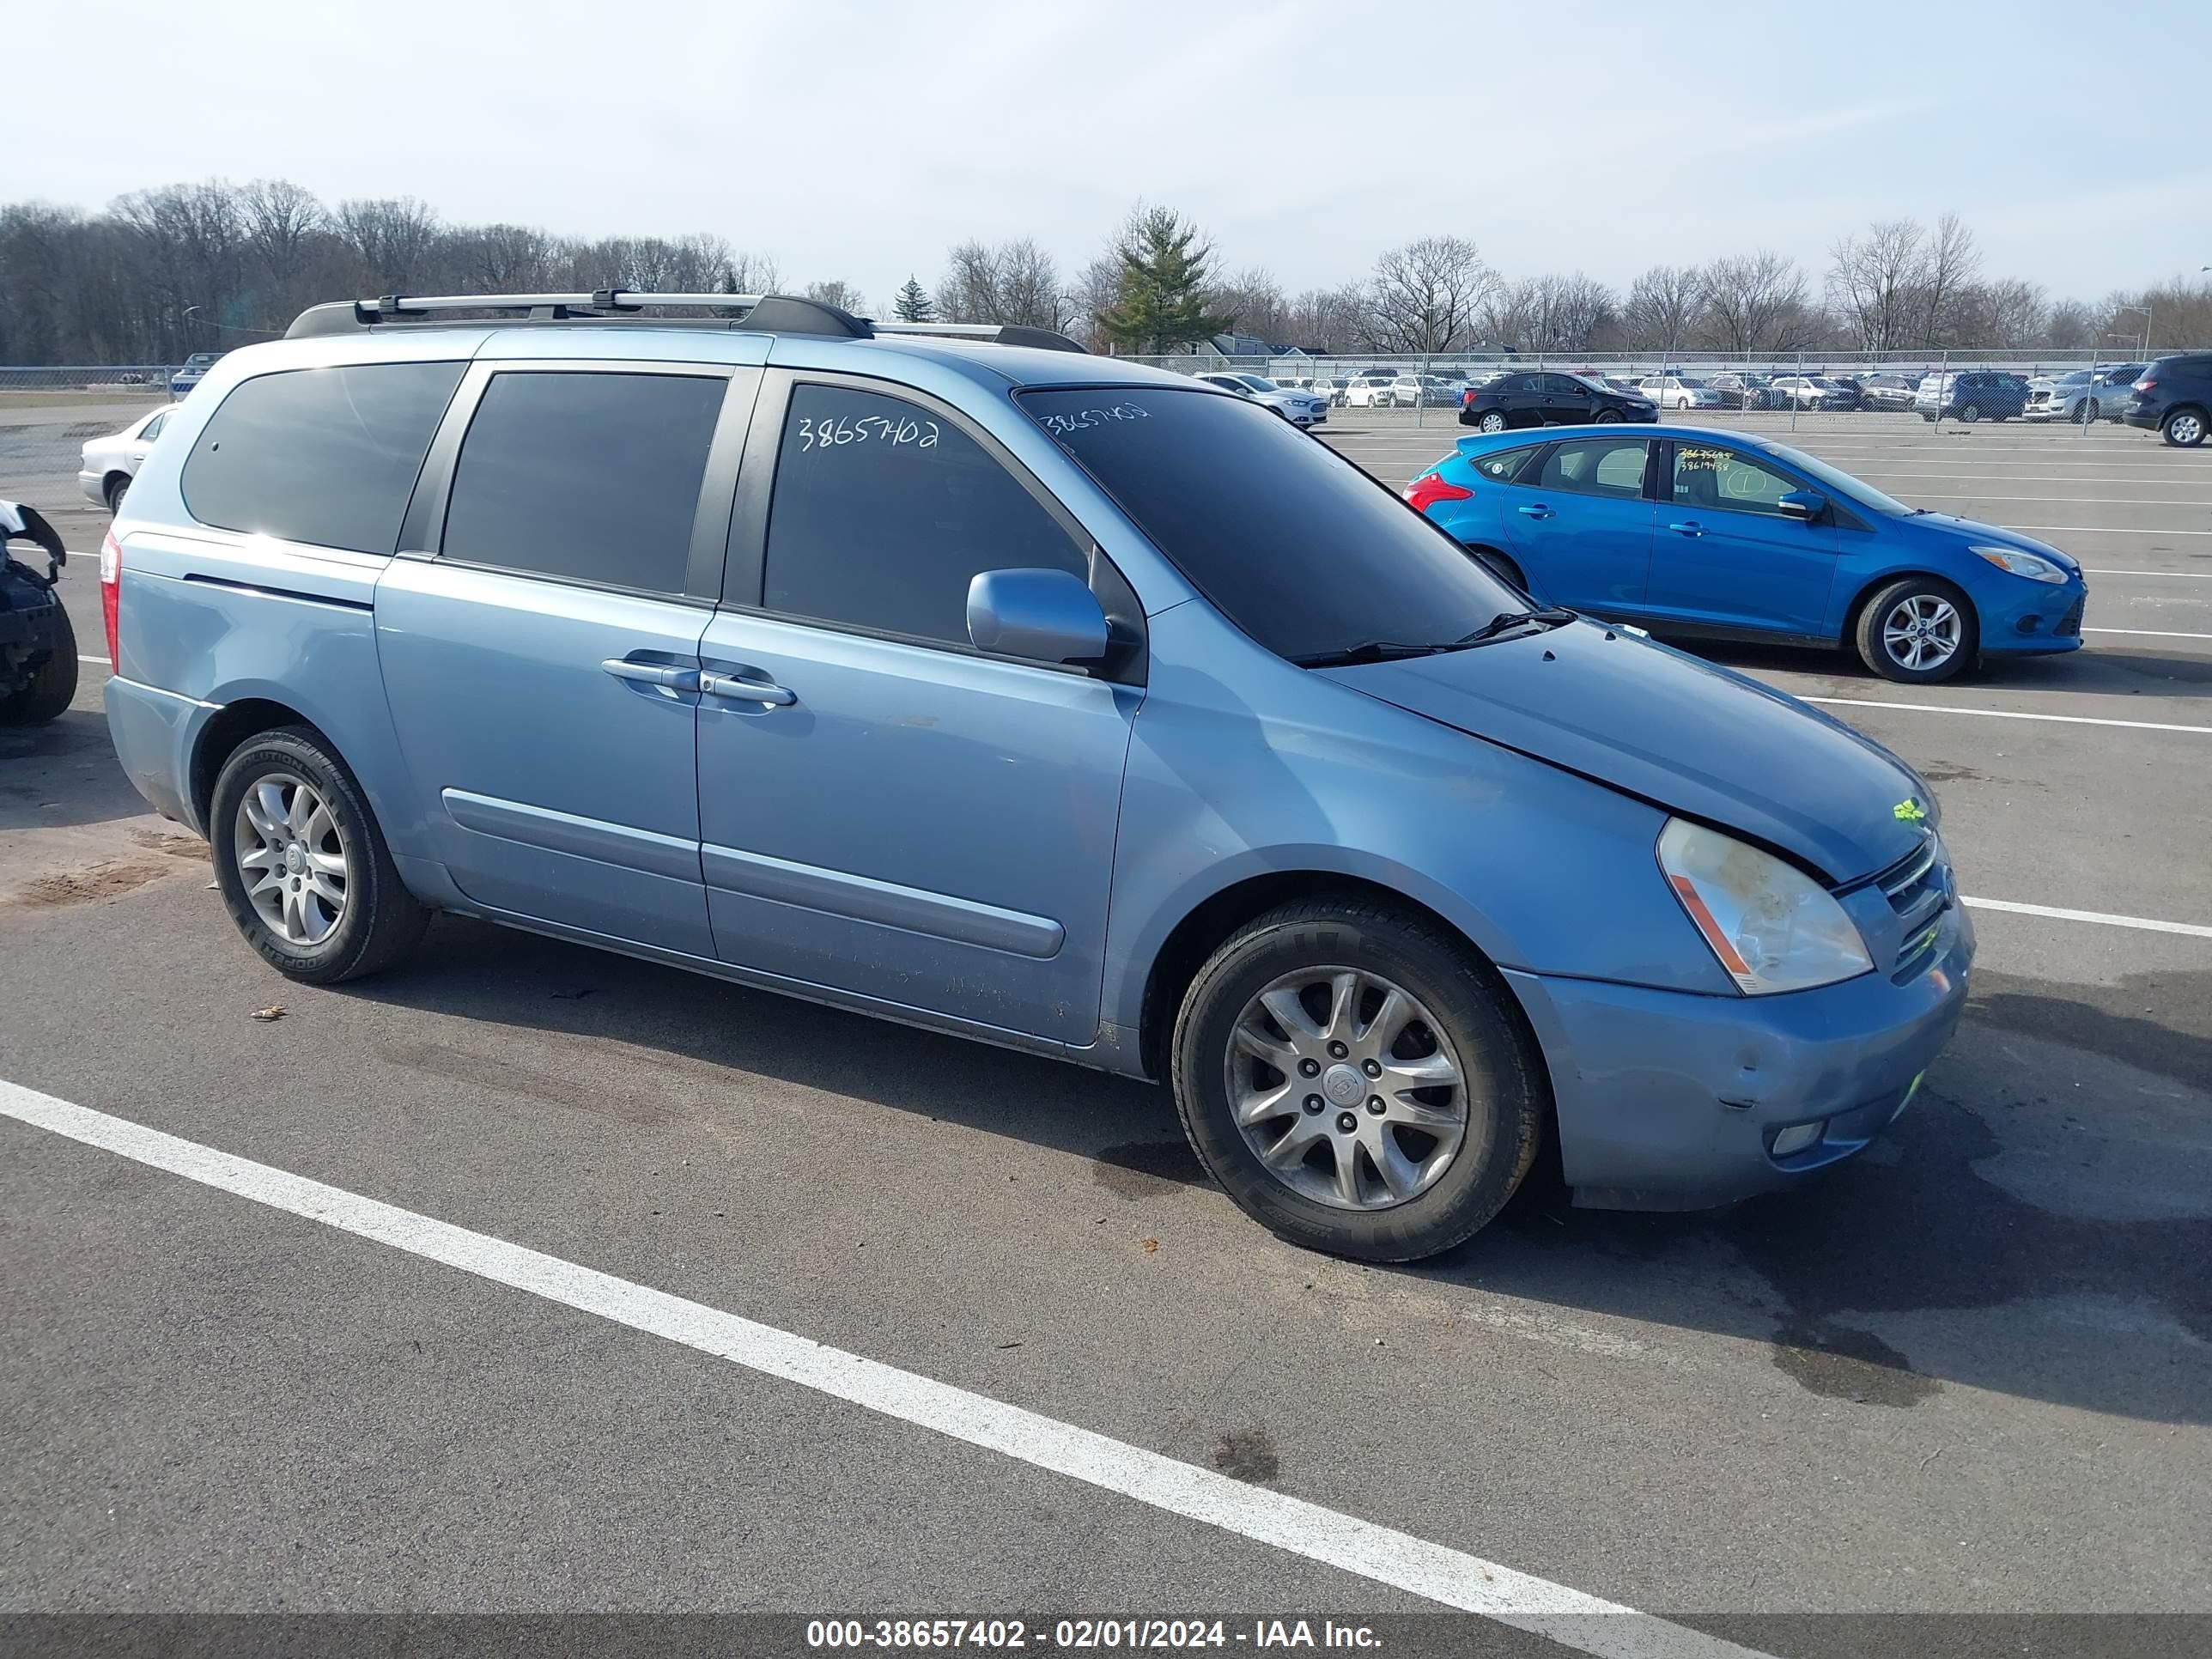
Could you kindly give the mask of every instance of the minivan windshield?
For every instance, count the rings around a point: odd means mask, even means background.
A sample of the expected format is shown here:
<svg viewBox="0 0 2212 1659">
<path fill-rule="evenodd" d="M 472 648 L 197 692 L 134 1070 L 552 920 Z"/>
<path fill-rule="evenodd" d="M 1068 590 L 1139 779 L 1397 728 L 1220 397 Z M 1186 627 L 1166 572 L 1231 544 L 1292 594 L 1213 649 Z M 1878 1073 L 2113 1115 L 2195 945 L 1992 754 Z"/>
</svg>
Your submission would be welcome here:
<svg viewBox="0 0 2212 1659">
<path fill-rule="evenodd" d="M 1110 495 L 1162 552 L 1232 623 L 1267 649 L 1288 659 L 1317 658 L 1367 645 L 1452 645 L 1504 614 L 1524 611 L 1527 602 L 1490 575 L 1452 540 L 1360 470 L 1263 406 L 1196 391 L 1140 385 L 1078 389 L 1042 389 L 1019 393 L 1020 405 Z"/>
</svg>

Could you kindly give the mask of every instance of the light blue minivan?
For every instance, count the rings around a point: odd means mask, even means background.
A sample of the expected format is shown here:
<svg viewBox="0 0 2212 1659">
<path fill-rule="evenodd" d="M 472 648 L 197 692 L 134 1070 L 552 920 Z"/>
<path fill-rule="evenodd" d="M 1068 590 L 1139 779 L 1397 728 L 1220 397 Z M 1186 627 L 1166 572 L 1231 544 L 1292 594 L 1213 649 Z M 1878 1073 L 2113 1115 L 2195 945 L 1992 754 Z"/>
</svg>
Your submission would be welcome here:
<svg viewBox="0 0 2212 1659">
<path fill-rule="evenodd" d="M 1236 1202 L 1287 1240 L 1371 1260 L 1411 1260 L 1458 1244 L 1498 1212 L 1548 1139 L 1581 1202 L 1689 1207 L 1781 1186 L 1860 1150 L 1904 1107 L 1960 1017 L 1973 946 L 1925 784 L 1892 754 L 1789 696 L 1619 629 L 1529 605 L 1380 484 L 1250 401 L 1025 331 L 879 325 L 804 300 L 605 292 L 319 306 L 278 341 L 223 356 L 149 456 L 101 555 L 111 732 L 125 769 L 157 808 L 207 836 L 222 898 L 245 937 L 280 973 L 327 984 L 393 965 L 447 910 L 1169 1085 L 1194 1148 Z"/>
</svg>

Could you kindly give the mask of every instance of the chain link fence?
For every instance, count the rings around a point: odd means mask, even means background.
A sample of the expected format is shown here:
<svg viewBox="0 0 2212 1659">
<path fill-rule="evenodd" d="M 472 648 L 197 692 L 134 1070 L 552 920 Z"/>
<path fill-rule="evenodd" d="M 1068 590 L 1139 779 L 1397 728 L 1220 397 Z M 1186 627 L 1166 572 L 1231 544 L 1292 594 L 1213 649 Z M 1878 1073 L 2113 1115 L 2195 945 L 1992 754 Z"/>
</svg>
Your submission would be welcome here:
<svg viewBox="0 0 2212 1659">
<path fill-rule="evenodd" d="M 1341 424 L 1455 425 L 1468 394 L 1487 391 L 1547 397 L 1546 420 L 1589 420 L 1602 393 L 1649 398 L 1665 421 L 1722 422 L 1754 430 L 1793 431 L 1888 425 L 1905 428 L 1996 423 L 2071 428 L 2082 436 L 2119 422 L 2148 359 L 2106 351 L 1958 349 L 1913 353 L 1790 352 L 1557 353 L 1224 356 L 1212 351 L 1141 357 L 1138 361 L 1182 374 L 1243 372 L 1328 398 L 1330 422 Z"/>
<path fill-rule="evenodd" d="M 0 366 L 0 391 L 98 391 L 117 390 L 167 395 L 171 378 L 180 366 L 164 364 L 76 366 Z"/>
</svg>

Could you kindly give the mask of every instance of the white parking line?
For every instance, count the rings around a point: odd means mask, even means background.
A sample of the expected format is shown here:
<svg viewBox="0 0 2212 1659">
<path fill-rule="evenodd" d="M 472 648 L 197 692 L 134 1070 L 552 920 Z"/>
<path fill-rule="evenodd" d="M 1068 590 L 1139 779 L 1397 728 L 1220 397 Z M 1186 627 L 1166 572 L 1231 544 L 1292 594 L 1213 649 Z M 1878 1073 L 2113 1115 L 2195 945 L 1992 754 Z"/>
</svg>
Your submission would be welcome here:
<svg viewBox="0 0 2212 1659">
<path fill-rule="evenodd" d="M 112 667 L 110 659 L 105 657 L 79 654 L 78 659 L 79 662 Z"/>
<path fill-rule="evenodd" d="M 1905 492 L 1914 499 L 1960 500 L 2010 503 L 2021 502 L 2099 505 L 2153 506 L 2181 506 L 2212 510 L 2212 501 L 2186 501 L 2160 498 L 2140 498 L 2135 497 L 2100 498 L 2001 495 L 1983 492 L 1936 492 L 1915 489 Z"/>
<path fill-rule="evenodd" d="M 2144 637 L 2176 638 L 2212 641 L 2212 633 L 2197 633 L 2166 630 L 2154 630 L 2084 627 L 2081 631 L 2085 634 L 2091 634 Z"/>
<path fill-rule="evenodd" d="M 2209 939 L 2212 939 L 2212 926 L 2194 924 L 1962 896 L 1962 902 L 1972 908 L 2023 915 L 2037 917 L 2090 923 Z"/>
<path fill-rule="evenodd" d="M 2150 571 L 2083 567 L 2084 574 L 2136 578 L 2166 578 L 2212 580 L 2212 572 Z"/>
<path fill-rule="evenodd" d="M 2212 726 L 2002 710 L 1972 708 L 1955 706 L 1808 696 L 1798 700 L 1819 705 L 1845 706 L 2034 721 L 2159 731 L 2212 736 Z"/>
<path fill-rule="evenodd" d="M 2018 531 L 2069 533 L 2119 533 L 2156 536 L 2212 536 L 2212 529 L 2148 529 L 2124 526 L 2010 525 L 2004 527 Z M 1996 499 L 1987 497 L 1966 497 L 1962 499 Z"/>
<path fill-rule="evenodd" d="M 1322 1564 L 1609 1659 L 1768 1659 L 1767 1656 L 1498 1564 L 1113 1439 L 1103 1435 L 667 1293 L 0 1080 L 0 1115 L 173 1174 L 618 1324 Z"/>
</svg>

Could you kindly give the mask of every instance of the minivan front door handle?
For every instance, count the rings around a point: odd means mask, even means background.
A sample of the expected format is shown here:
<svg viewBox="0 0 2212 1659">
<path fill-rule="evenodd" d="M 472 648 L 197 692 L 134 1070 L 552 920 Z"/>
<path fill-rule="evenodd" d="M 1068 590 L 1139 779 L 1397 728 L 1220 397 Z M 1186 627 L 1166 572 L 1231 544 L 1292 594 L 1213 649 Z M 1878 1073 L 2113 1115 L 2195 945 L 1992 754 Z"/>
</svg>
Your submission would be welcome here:
<svg viewBox="0 0 2212 1659">
<path fill-rule="evenodd" d="M 1677 521 L 1668 526 L 1668 529 L 1676 533 L 1691 538 L 1701 537 L 1705 532 L 1702 526 L 1698 521 Z"/>
<path fill-rule="evenodd" d="M 754 702 L 775 707 L 788 707 L 797 704 L 796 694 L 765 678 L 758 679 L 710 672 L 700 675 L 698 689 L 708 696 L 727 700 Z"/>
<path fill-rule="evenodd" d="M 1517 510 L 1522 515 L 1536 520 L 1546 520 L 1554 516 L 1554 511 L 1547 505 L 1539 503 L 1518 507 Z"/>
<path fill-rule="evenodd" d="M 622 659 L 604 659 L 600 666 L 605 672 L 617 678 L 681 692 L 696 692 L 701 689 L 701 674 L 699 670 Z"/>
</svg>

